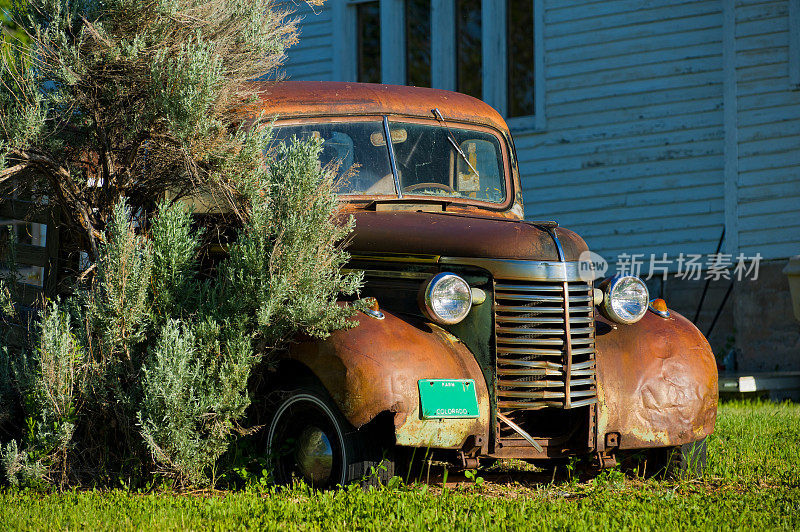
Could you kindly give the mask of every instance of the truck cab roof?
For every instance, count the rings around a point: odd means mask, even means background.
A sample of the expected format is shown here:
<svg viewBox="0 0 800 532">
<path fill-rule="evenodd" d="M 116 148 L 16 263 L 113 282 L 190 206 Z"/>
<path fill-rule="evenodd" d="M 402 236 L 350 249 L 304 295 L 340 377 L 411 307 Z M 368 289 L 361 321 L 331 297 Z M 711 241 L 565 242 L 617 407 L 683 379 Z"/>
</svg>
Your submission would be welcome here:
<svg viewBox="0 0 800 532">
<path fill-rule="evenodd" d="M 281 118 L 319 116 L 380 115 L 433 118 L 432 111 L 436 107 L 447 120 L 495 128 L 507 134 L 509 128 L 501 115 L 489 105 L 473 97 L 459 93 L 437 89 L 379 84 L 314 81 L 281 81 L 283 82 L 260 83 L 260 97 L 256 105 L 262 110 Z"/>
</svg>

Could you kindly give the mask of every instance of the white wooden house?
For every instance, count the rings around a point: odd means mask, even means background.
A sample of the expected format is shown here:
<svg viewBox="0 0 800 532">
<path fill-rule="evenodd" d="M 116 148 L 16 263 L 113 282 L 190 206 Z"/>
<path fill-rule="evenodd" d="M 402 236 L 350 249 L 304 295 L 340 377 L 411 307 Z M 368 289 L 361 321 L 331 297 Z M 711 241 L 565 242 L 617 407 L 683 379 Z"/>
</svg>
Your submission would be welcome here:
<svg viewBox="0 0 800 532">
<path fill-rule="evenodd" d="M 720 323 L 723 338 L 735 328 L 743 365 L 759 369 L 800 369 L 800 328 L 791 318 L 786 282 L 780 271 L 787 258 L 800 251 L 800 0 L 328 0 L 322 7 L 290 4 L 300 17 L 300 43 L 290 50 L 284 72 L 289 79 L 361 81 L 430 86 L 471 93 L 492 105 L 508 118 L 521 162 L 526 216 L 537 219 L 553 219 L 583 235 L 590 247 L 612 261 L 622 253 L 649 255 L 714 254 L 724 228 L 723 253 L 763 256 L 760 281 L 738 283 Z M 703 283 L 689 284 L 691 291 L 670 290 L 679 308 L 693 310 Z M 708 302 L 712 314 L 725 291 L 723 282 Z M 780 314 L 772 326 L 752 321 L 769 313 Z M 767 298 L 771 308 L 752 308 Z"/>
</svg>

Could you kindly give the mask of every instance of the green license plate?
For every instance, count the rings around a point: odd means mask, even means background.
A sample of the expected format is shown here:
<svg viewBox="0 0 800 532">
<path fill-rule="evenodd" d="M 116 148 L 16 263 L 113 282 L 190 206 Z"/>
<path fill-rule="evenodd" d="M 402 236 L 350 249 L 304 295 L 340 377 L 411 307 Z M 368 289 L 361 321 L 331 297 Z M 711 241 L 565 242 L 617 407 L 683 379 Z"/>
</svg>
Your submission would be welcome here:
<svg viewBox="0 0 800 532">
<path fill-rule="evenodd" d="M 476 390 L 474 379 L 425 379 L 418 381 L 421 403 L 421 410 L 423 419 L 466 418 L 478 418 L 479 414 Z"/>
</svg>

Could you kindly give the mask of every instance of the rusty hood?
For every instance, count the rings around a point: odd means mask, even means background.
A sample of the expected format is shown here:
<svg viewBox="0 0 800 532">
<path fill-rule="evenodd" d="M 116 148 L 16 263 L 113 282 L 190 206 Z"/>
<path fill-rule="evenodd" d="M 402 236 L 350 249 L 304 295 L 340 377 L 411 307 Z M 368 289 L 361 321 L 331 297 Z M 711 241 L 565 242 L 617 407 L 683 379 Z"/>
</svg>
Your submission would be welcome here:
<svg viewBox="0 0 800 532">
<path fill-rule="evenodd" d="M 353 214 L 356 224 L 348 250 L 352 253 L 389 253 L 433 255 L 455 257 L 474 257 L 498 259 L 558 261 L 559 257 L 555 242 L 545 227 L 531 222 L 448 213 L 401 211 L 358 211 Z M 563 248 L 566 261 L 576 261 L 582 252 L 588 249 L 583 239 L 575 233 L 563 228 L 553 228 Z"/>
</svg>

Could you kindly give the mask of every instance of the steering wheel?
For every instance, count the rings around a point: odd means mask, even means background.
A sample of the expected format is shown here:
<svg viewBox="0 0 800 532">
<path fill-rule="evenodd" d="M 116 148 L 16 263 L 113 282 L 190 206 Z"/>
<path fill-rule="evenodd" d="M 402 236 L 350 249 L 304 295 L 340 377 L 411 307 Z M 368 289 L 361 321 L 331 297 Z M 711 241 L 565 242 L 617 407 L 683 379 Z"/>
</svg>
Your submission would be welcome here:
<svg viewBox="0 0 800 532">
<path fill-rule="evenodd" d="M 455 189 L 448 185 L 440 183 L 432 182 L 426 182 L 413 185 L 411 185 L 403 188 L 403 192 L 411 192 L 422 189 L 430 188 L 439 189 L 443 190 L 452 194 L 456 193 Z"/>
</svg>

